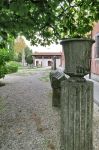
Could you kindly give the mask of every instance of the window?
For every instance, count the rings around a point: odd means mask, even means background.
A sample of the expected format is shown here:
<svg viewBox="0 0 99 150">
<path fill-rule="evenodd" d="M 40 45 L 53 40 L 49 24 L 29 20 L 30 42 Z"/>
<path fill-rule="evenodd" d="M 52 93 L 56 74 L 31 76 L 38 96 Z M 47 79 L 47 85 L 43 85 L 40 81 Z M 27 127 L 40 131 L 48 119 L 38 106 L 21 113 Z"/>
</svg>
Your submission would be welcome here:
<svg viewBox="0 0 99 150">
<path fill-rule="evenodd" d="M 42 56 L 38 56 L 35 58 L 39 59 L 42 59 Z"/>
<path fill-rule="evenodd" d="M 51 59 L 51 56 L 44 56 L 44 59 Z"/>
<path fill-rule="evenodd" d="M 96 58 L 99 58 L 99 33 L 98 33 L 95 38 L 96 50 Z"/>
</svg>

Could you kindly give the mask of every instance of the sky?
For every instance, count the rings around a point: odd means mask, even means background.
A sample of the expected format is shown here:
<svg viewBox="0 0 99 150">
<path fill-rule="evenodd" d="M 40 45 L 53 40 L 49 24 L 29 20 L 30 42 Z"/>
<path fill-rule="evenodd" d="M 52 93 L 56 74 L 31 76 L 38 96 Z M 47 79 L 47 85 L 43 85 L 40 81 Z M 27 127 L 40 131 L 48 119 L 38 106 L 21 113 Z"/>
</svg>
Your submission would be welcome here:
<svg viewBox="0 0 99 150">
<path fill-rule="evenodd" d="M 62 46 L 59 44 L 55 45 L 57 44 L 52 44 L 49 46 L 44 47 L 39 45 L 40 46 L 33 46 L 29 43 L 31 42 L 25 39 L 26 43 L 30 49 L 32 49 L 33 52 L 61 52 L 62 50 Z"/>
</svg>

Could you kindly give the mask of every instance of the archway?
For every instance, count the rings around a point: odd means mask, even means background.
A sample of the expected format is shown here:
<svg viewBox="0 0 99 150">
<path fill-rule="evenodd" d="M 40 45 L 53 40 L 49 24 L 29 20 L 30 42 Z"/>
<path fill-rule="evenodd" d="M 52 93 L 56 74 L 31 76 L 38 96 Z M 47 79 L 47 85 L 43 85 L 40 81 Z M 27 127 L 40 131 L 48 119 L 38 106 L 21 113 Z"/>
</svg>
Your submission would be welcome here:
<svg viewBox="0 0 99 150">
<path fill-rule="evenodd" d="M 39 64 L 39 61 L 36 61 L 36 66 L 40 65 Z"/>
<path fill-rule="evenodd" d="M 52 61 L 48 61 L 48 66 L 51 66 L 52 65 Z"/>
</svg>

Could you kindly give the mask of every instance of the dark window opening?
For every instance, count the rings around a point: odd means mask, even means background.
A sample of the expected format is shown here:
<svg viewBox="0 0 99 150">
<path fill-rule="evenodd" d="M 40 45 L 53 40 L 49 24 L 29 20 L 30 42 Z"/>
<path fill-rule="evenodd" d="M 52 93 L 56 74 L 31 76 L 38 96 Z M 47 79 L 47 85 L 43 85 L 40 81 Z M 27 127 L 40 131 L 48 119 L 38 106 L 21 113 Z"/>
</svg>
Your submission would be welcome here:
<svg viewBox="0 0 99 150">
<path fill-rule="evenodd" d="M 36 61 L 36 66 L 39 66 L 39 61 Z"/>
<path fill-rule="evenodd" d="M 51 66 L 52 62 L 50 61 L 48 61 L 48 66 Z"/>
</svg>

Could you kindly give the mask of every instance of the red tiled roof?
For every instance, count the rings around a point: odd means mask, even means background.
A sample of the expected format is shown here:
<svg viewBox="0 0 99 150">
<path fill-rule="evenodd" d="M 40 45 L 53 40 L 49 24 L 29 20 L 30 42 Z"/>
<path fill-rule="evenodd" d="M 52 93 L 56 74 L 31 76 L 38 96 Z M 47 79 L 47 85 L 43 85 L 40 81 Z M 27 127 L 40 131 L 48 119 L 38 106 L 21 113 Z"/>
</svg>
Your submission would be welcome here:
<svg viewBox="0 0 99 150">
<path fill-rule="evenodd" d="M 62 54 L 62 52 L 37 52 L 33 53 L 33 56 L 61 56 Z"/>
</svg>

